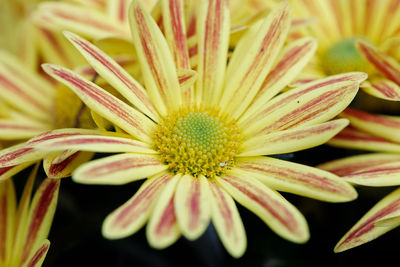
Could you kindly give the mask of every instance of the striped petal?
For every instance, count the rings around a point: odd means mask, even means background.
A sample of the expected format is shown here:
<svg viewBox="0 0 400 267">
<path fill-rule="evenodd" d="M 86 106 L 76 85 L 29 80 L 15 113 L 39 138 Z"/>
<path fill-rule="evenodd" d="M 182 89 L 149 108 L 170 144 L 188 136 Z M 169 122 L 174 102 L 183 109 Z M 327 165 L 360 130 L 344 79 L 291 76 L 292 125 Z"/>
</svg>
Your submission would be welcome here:
<svg viewBox="0 0 400 267">
<path fill-rule="evenodd" d="M 51 113 L 51 107 L 52 103 L 48 95 L 42 93 L 35 90 L 36 86 L 40 86 L 40 84 L 36 84 L 32 86 L 28 83 L 30 81 L 28 75 L 22 75 L 21 72 L 13 72 L 13 70 L 0 63 L 0 98 L 13 107 L 33 117 L 46 122 L 50 121 L 51 117 L 49 114 Z"/>
<path fill-rule="evenodd" d="M 271 69 L 276 58 L 285 40 L 290 27 L 291 10 L 290 6 L 287 2 L 283 2 L 269 14 L 267 18 L 261 22 L 255 24 L 250 28 L 248 33 L 244 36 L 238 44 L 233 54 L 228 67 L 225 90 L 220 103 L 221 107 L 227 107 L 225 112 L 232 113 L 234 118 L 238 118 L 249 105 L 260 88 L 268 73 Z"/>
<path fill-rule="evenodd" d="M 116 0 L 114 1 L 107 1 L 107 10 L 109 15 L 112 19 L 117 20 L 123 24 L 127 24 L 128 22 L 128 13 L 130 0 Z"/>
<path fill-rule="evenodd" d="M 26 163 L 22 163 L 14 166 L 4 167 L 0 167 L 0 183 L 5 180 L 6 180 L 11 177 L 18 173 L 22 170 L 34 163 L 32 162 L 28 162 Z"/>
<path fill-rule="evenodd" d="M 141 1 L 133 0 L 130 9 L 130 20 L 132 36 L 137 52 L 143 75 L 144 81 L 150 97 L 161 115 L 167 115 L 167 108 L 174 110 L 180 106 L 182 101 L 175 65 L 167 43 L 157 25 L 142 5 Z"/>
<path fill-rule="evenodd" d="M 383 99 L 391 101 L 400 101 L 400 86 L 393 82 L 387 79 L 370 79 L 368 85 L 362 87 L 363 90 L 373 96 Z"/>
<path fill-rule="evenodd" d="M 140 140 L 144 141 L 151 142 L 150 133 L 155 125 L 151 120 L 144 115 L 104 90 L 93 83 L 83 79 L 82 77 L 67 69 L 48 64 L 41 65 L 48 74 L 69 87 L 77 94 L 86 105 L 96 112 L 117 125 Z"/>
<path fill-rule="evenodd" d="M 253 137 L 245 141 L 242 145 L 242 152 L 239 156 L 247 156 L 268 155 L 288 153 L 310 148 L 323 144 L 329 140 L 349 124 L 349 121 L 345 119 L 338 119 L 340 120 L 335 120 L 324 123 L 292 130 L 288 130 L 276 132 L 270 134 Z"/>
<path fill-rule="evenodd" d="M 400 141 L 400 116 L 388 116 L 371 114 L 366 112 L 350 108 L 348 108 L 343 112 L 342 111 L 341 116 L 350 120 L 352 126 L 374 135 L 380 137 L 396 142 Z"/>
<path fill-rule="evenodd" d="M 75 169 L 83 163 L 87 162 L 93 157 L 94 153 L 90 152 L 85 152 L 77 151 L 67 157 L 60 159 L 60 154 L 57 153 L 48 157 L 44 158 L 43 163 L 43 167 L 48 177 L 55 179 L 64 178 L 70 176 Z"/>
<path fill-rule="evenodd" d="M 353 183 L 369 186 L 389 186 L 400 185 L 400 160 L 391 162 L 375 166 L 368 167 L 358 171 L 353 172 L 343 177 L 346 181 Z"/>
<path fill-rule="evenodd" d="M 163 164 L 154 156 L 141 154 L 127 153 L 125 154 L 119 154 L 96 160 L 91 161 L 79 167 L 74 173 L 72 177 L 74 181 L 87 184 L 124 184 L 156 174 L 168 168 L 168 166 Z"/>
<path fill-rule="evenodd" d="M 45 2 L 40 5 L 38 10 L 36 16 L 41 17 L 39 20 L 43 27 L 51 27 L 71 31 L 95 39 L 110 36 L 114 36 L 129 37 L 130 35 L 126 27 L 121 27 L 120 23 L 115 23 L 108 18 L 103 14 L 93 9 L 84 8 L 74 5 L 66 3 Z"/>
<path fill-rule="evenodd" d="M 155 121 L 159 120 L 158 114 L 150 101 L 144 88 L 135 80 L 119 65 L 110 57 L 86 40 L 70 32 L 64 32 L 64 34 L 68 39 L 80 52 L 88 61 L 96 71 L 100 75 L 129 101 L 137 108 Z"/>
<path fill-rule="evenodd" d="M 305 243 L 309 238 L 309 233 L 307 223 L 302 214 L 279 194 L 277 192 L 270 189 L 257 180 L 237 171 L 232 171 L 231 173 L 220 178 L 216 179 L 219 185 L 223 187 L 235 200 L 258 216 L 275 232 L 282 237 L 296 243 Z"/>
<path fill-rule="evenodd" d="M 245 230 L 237 208 L 231 196 L 213 181 L 210 181 L 209 185 L 211 196 L 210 200 L 211 202 L 211 218 L 217 232 L 222 243 L 226 249 L 233 257 L 238 258 L 244 254 L 247 242 Z"/>
<path fill-rule="evenodd" d="M 216 104 L 220 96 L 224 79 L 229 41 L 230 27 L 230 21 L 229 2 L 226 0 L 209 0 L 207 1 L 203 1 L 200 7 L 196 22 L 197 41 L 198 45 L 198 51 L 202 51 L 197 56 L 199 79 L 196 88 L 196 100 L 205 103 Z"/>
<path fill-rule="evenodd" d="M 314 38 L 306 37 L 290 43 L 284 50 L 273 69 L 270 72 L 264 81 L 253 102 L 245 113 L 244 116 L 248 117 L 257 111 L 274 96 L 278 93 L 297 77 L 314 54 L 317 47 L 317 42 Z"/>
<path fill-rule="evenodd" d="M 325 171 L 300 164 L 290 162 L 272 158 L 262 157 L 251 157 L 247 158 L 240 158 L 237 168 L 244 172 L 246 177 L 255 177 L 268 186 L 277 190 L 288 192 L 330 202 L 344 202 L 352 200 L 357 197 L 357 193 L 352 186 L 345 182 L 335 175 Z"/>
<path fill-rule="evenodd" d="M 107 238 L 112 239 L 123 238 L 131 235 L 138 231 L 147 221 L 153 209 L 154 204 L 164 187 L 173 177 L 167 173 L 161 173 L 146 180 L 132 198 L 120 207 L 107 216 L 103 223 L 102 230 L 102 234 Z"/>
<path fill-rule="evenodd" d="M 381 165 L 389 163 L 400 162 L 400 154 L 392 154 L 374 153 L 372 154 L 367 154 L 354 156 L 336 160 L 324 163 L 317 166 L 319 168 L 333 173 L 339 176 L 344 176 L 349 175 L 368 168 L 375 168 Z"/>
<path fill-rule="evenodd" d="M 31 253 L 32 249 L 38 246 L 48 235 L 51 226 L 57 203 L 59 186 L 61 181 L 58 180 L 50 179 L 46 178 L 42 183 L 37 190 L 33 198 L 30 209 L 29 216 L 29 222 L 28 220 L 25 242 L 23 249 L 22 258 L 22 262 L 26 261 Z"/>
<path fill-rule="evenodd" d="M 14 186 L 12 180 L 6 180 L 0 184 L 0 263 L 3 263 L 9 261 L 12 254 L 14 229 L 16 212 L 16 199 Z"/>
<path fill-rule="evenodd" d="M 31 147 L 25 143 L 20 144 L 16 145 L 0 150 L 0 168 L 7 167 L 15 166 L 24 163 L 35 161 L 43 158 L 48 152 L 46 151 L 41 151 Z"/>
<path fill-rule="evenodd" d="M 263 134 L 279 131 L 301 126 L 306 126 L 324 122 L 334 117 L 348 106 L 358 91 L 359 83 L 367 77 L 365 73 L 347 73 L 330 77 L 305 84 L 297 88 L 284 93 L 276 97 L 265 105 L 265 108 L 255 114 L 246 120 L 239 120 L 239 125 L 244 131 L 243 135 L 250 136 L 256 133 Z"/>
<path fill-rule="evenodd" d="M 165 248 L 175 242 L 179 238 L 180 234 L 180 230 L 178 226 L 174 208 L 174 197 L 176 186 L 182 176 L 178 175 L 169 181 L 167 185 L 165 186 L 156 203 L 146 228 L 146 234 L 149 244 L 153 247 L 159 249 Z"/>
<path fill-rule="evenodd" d="M 385 54 L 379 51 L 374 47 L 366 42 L 358 41 L 356 44 L 358 51 L 377 69 L 387 78 L 400 85 L 400 65 L 397 61 Z"/>
<path fill-rule="evenodd" d="M 395 143 L 387 140 L 367 133 L 356 129 L 351 127 L 347 127 L 329 141 L 328 140 L 328 144 L 339 147 L 364 150 L 370 151 L 385 152 L 393 152 L 400 153 L 400 144 Z"/>
<path fill-rule="evenodd" d="M 210 195 L 208 181 L 204 176 L 197 178 L 188 175 L 184 175 L 180 180 L 177 186 L 174 201 L 175 212 L 180 230 L 185 237 L 190 240 L 194 240 L 203 234 L 210 222 L 210 203 L 209 199 Z"/>
<path fill-rule="evenodd" d="M 384 198 L 380 201 L 357 222 L 340 240 L 335 247 L 334 252 L 341 252 L 363 244 L 377 238 L 378 237 L 398 226 L 399 225 L 383 226 L 377 226 L 374 224 L 381 219 L 386 217 L 393 213 L 398 213 L 400 209 L 400 189 L 398 189 L 393 192 Z"/>
<path fill-rule="evenodd" d="M 99 152 L 108 152 L 112 153 L 121 152 L 129 152 L 146 153 L 153 154 L 158 153 L 150 148 L 148 144 L 135 140 L 127 138 L 113 136 L 91 135 L 87 135 L 83 134 L 81 135 L 61 136 L 43 141 L 39 143 L 37 143 L 34 147 L 48 151 L 52 151 L 67 150 L 67 149 L 88 151 Z"/>
<path fill-rule="evenodd" d="M 36 123 L 32 120 L 27 122 L 28 121 L 17 121 L 13 119 L 0 119 L 0 140 L 9 140 L 26 139 L 34 136 L 43 132 L 44 131 L 48 131 L 51 127 L 48 125 Z"/>
<path fill-rule="evenodd" d="M 31 255 L 29 256 L 25 266 L 28 267 L 41 267 L 47 254 L 50 244 L 49 240 L 46 239 L 42 241 L 42 242 L 38 247 L 33 250 Z"/>
</svg>

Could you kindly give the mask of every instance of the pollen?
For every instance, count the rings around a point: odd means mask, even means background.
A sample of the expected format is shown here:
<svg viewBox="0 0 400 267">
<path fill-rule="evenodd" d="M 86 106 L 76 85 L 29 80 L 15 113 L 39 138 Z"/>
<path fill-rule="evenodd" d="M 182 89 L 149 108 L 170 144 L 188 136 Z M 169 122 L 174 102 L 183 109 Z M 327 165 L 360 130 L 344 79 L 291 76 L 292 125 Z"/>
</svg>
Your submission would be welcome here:
<svg viewBox="0 0 400 267">
<path fill-rule="evenodd" d="M 365 72 L 370 74 L 373 70 L 372 66 L 358 51 L 354 43 L 361 38 L 356 37 L 352 37 L 340 41 L 336 43 L 323 54 L 321 63 L 322 67 L 326 74 L 331 75 L 338 74 L 346 72 L 358 71 Z"/>
<path fill-rule="evenodd" d="M 225 172 L 233 167 L 235 163 L 235 156 L 237 155 L 241 139 L 238 127 L 234 120 L 229 120 L 218 111 L 213 109 L 208 109 L 196 107 L 181 109 L 167 117 L 159 124 L 154 134 L 155 149 L 160 153 L 161 160 L 168 166 L 170 171 L 174 173 L 188 174 L 194 177 L 204 176 L 210 178 L 223 175 Z"/>
</svg>

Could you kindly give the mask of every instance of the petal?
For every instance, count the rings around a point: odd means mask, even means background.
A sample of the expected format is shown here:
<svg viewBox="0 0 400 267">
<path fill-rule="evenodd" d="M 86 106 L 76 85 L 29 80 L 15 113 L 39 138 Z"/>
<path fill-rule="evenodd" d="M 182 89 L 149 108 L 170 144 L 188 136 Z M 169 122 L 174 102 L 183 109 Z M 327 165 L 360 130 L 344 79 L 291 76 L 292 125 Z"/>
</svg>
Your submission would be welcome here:
<svg viewBox="0 0 400 267">
<path fill-rule="evenodd" d="M 199 79 L 196 86 L 196 100 L 205 103 L 216 104 L 220 96 L 224 79 L 229 41 L 230 27 L 230 21 L 229 2 L 226 0 L 209 0 L 207 1 L 203 1 L 199 8 L 199 12 L 197 17 L 196 24 L 198 51 L 202 51 L 197 56 Z"/>
<path fill-rule="evenodd" d="M 176 217 L 174 209 L 174 195 L 177 183 L 179 182 L 181 175 L 177 175 L 173 178 L 172 178 L 164 188 L 155 204 L 154 209 L 149 220 L 148 224 L 146 228 L 146 234 L 149 244 L 154 248 L 161 249 L 166 247 L 172 244 L 178 239 L 180 235 L 180 231 L 178 226 Z"/>
<path fill-rule="evenodd" d="M 24 81 L 30 81 L 25 77 L 29 75 L 22 75 L 21 72 L 13 72 L 13 70 L 2 64 L 0 64 L 0 96 L 6 103 L 20 111 L 42 121 L 49 122 L 51 118 L 50 115 L 52 102 L 47 95 L 38 92 L 35 88 L 42 84 L 36 84 L 34 87 Z M 25 71 L 29 71 L 25 69 Z"/>
<path fill-rule="evenodd" d="M 322 170 L 304 165 L 267 157 L 249 157 L 239 159 L 238 169 L 245 172 L 243 176 L 256 178 L 268 186 L 277 190 L 288 192 L 325 201 L 334 202 L 344 202 L 352 200 L 357 197 L 357 193 L 353 187 L 335 175 Z"/>
<path fill-rule="evenodd" d="M 305 219 L 301 213 L 278 193 L 275 191 L 270 189 L 257 180 L 253 178 L 236 171 L 232 171 L 231 173 L 220 178 L 216 178 L 217 183 L 229 193 L 235 200 L 258 216 L 275 232 L 282 237 L 296 243 L 305 243 L 309 238 L 309 233 L 307 223 Z"/>
<path fill-rule="evenodd" d="M 94 160 L 80 166 L 74 173 L 72 177 L 73 180 L 80 183 L 91 184 L 124 184 L 156 174 L 168 168 L 168 166 L 163 164 L 154 156 L 141 154 L 127 153 L 125 154 L 119 154 L 100 159 Z"/>
<path fill-rule="evenodd" d="M 121 27 L 120 23 L 115 23 L 109 19 L 102 13 L 93 9 L 80 7 L 76 5 L 65 3 L 46 2 L 41 4 L 35 16 L 42 18 L 36 19 L 41 26 L 46 27 L 50 27 L 58 29 L 68 30 L 95 39 L 110 36 L 130 37 L 129 32 L 125 27 Z"/>
<path fill-rule="evenodd" d="M 41 151 L 31 147 L 25 143 L 20 144 L 16 145 L 0 150 L 0 168 L 7 167 L 15 166 L 22 163 L 26 163 L 38 160 L 43 158 L 48 152 L 46 151 Z"/>
<path fill-rule="evenodd" d="M 14 119 L 0 119 L 0 140 L 9 140 L 26 139 L 34 136 L 43 132 L 51 129 L 50 125 L 46 125 L 34 122 L 33 120 L 29 121 L 17 121 Z"/>
<path fill-rule="evenodd" d="M 33 250 L 31 255 L 28 258 L 28 260 L 26 264 L 27 267 L 41 267 L 47 254 L 50 244 L 49 240 L 46 239 L 42 241 L 42 242 L 38 247 Z"/>
<path fill-rule="evenodd" d="M 253 102 L 249 107 L 249 109 L 242 115 L 246 118 L 253 114 L 257 111 L 274 96 L 278 93 L 297 77 L 314 54 L 317 47 L 317 41 L 311 37 L 306 37 L 293 42 L 292 42 L 283 50 L 281 55 L 277 62 L 264 81 Z"/>
<path fill-rule="evenodd" d="M 211 218 L 217 232 L 222 243 L 226 249 L 233 257 L 238 258 L 244 254 L 247 245 L 245 230 L 237 208 L 231 196 L 221 188 L 214 182 L 209 182 L 209 186 L 211 194 Z"/>
<path fill-rule="evenodd" d="M 150 101 L 144 88 L 135 80 L 119 65 L 110 57 L 88 41 L 70 32 L 64 32 L 64 34 L 68 39 L 81 53 L 96 71 L 100 75 L 138 109 L 155 121 L 159 120 L 158 114 Z"/>
<path fill-rule="evenodd" d="M 157 25 L 142 5 L 141 1 L 133 0 L 130 9 L 130 20 L 132 36 L 137 52 L 144 81 L 150 97 L 161 115 L 167 115 L 167 108 L 174 110 L 178 108 L 181 104 L 181 95 L 175 65 L 167 43 Z"/>
<path fill-rule="evenodd" d="M 14 230 L 16 211 L 16 199 L 14 186 L 12 180 L 7 180 L 0 183 L 0 263 L 9 261 L 12 253 Z"/>
<path fill-rule="evenodd" d="M 350 108 L 348 108 L 343 112 L 342 111 L 341 116 L 350 120 L 352 126 L 362 130 L 368 133 L 396 142 L 400 141 L 400 116 L 388 116 L 371 114 L 366 112 Z"/>
<path fill-rule="evenodd" d="M 391 101 L 399 101 L 400 99 L 400 86 L 393 82 L 387 79 L 370 79 L 370 83 L 369 86 L 363 86 L 362 89 L 369 94 L 375 97 Z"/>
<path fill-rule="evenodd" d="M 140 188 L 131 199 L 107 216 L 103 223 L 102 230 L 103 236 L 110 239 L 114 239 L 123 238 L 131 235 L 138 231 L 147 221 L 153 209 L 155 202 L 167 183 L 173 178 L 169 173 L 164 172 L 162 173 L 151 177 L 144 182 Z"/>
<path fill-rule="evenodd" d="M 198 78 L 198 75 L 196 71 L 185 69 L 177 69 L 177 73 L 180 86 L 182 91 L 182 95 L 185 102 L 186 103 L 192 103 L 194 100 L 194 86 L 193 86 L 195 82 Z"/>
<path fill-rule="evenodd" d="M 26 162 L 28 163 L 24 163 L 13 166 L 5 167 L 1 167 L 0 170 L 0 183 L 5 180 L 6 180 L 11 177 L 18 173 L 22 170 L 34 163 L 32 162 Z"/>
<path fill-rule="evenodd" d="M 287 2 L 283 2 L 269 14 L 267 18 L 261 22 L 255 24 L 250 28 L 248 33 L 244 36 L 238 44 L 233 54 L 228 67 L 227 73 L 225 90 L 220 104 L 228 113 L 232 113 L 234 118 L 238 118 L 249 105 L 260 88 L 268 73 L 271 69 L 276 58 L 285 40 L 290 27 L 291 10 L 290 6 Z"/>
<path fill-rule="evenodd" d="M 33 249 L 47 237 L 51 226 L 57 203 L 60 182 L 61 181 L 47 178 L 42 183 L 37 190 L 33 198 L 30 209 L 28 222 L 27 227 L 25 242 L 23 249 L 22 258 L 22 262 L 25 262 Z"/>
<path fill-rule="evenodd" d="M 339 147 L 345 148 L 366 150 L 371 151 L 393 152 L 400 153 L 400 144 L 395 143 L 387 140 L 364 132 L 351 127 L 347 127 L 329 141 L 328 140 L 328 144 Z"/>
<path fill-rule="evenodd" d="M 381 219 L 393 213 L 398 213 L 400 208 L 400 189 L 398 189 L 393 192 L 384 198 L 380 201 L 357 222 L 340 240 L 335 247 L 334 252 L 341 252 L 354 247 L 361 245 L 374 239 L 380 236 L 398 226 L 399 225 L 383 226 L 376 226 L 375 223 Z"/>
<path fill-rule="evenodd" d="M 150 135 L 152 129 L 155 125 L 151 120 L 144 115 L 112 95 L 91 82 L 85 80 L 78 75 L 67 69 L 48 64 L 45 64 L 41 66 L 48 74 L 69 87 L 78 95 L 85 104 L 96 112 L 117 125 L 140 140 L 151 142 Z"/>
<path fill-rule="evenodd" d="M 68 150 L 67 149 L 88 151 L 99 152 L 108 152 L 112 153 L 121 152 L 132 152 L 143 153 L 156 154 L 157 152 L 150 148 L 148 144 L 129 138 L 118 137 L 114 136 L 90 135 L 81 134 L 83 135 L 62 136 L 44 141 L 34 145 L 34 147 L 48 151 Z"/>
<path fill-rule="evenodd" d="M 116 0 L 114 1 L 108 1 L 106 2 L 107 6 L 108 15 L 113 19 L 118 21 L 124 24 L 128 24 L 128 13 L 130 0 Z"/>
<path fill-rule="evenodd" d="M 389 163 L 396 162 L 400 162 L 400 154 L 392 154 L 375 153 L 369 154 L 359 155 L 331 161 L 322 164 L 317 166 L 319 168 L 333 173 L 339 176 L 345 176 L 368 168 L 372 168 Z"/>
<path fill-rule="evenodd" d="M 265 105 L 263 110 L 258 112 L 247 120 L 239 120 L 239 126 L 244 130 L 243 134 L 248 136 L 254 135 L 256 133 L 263 134 L 290 129 L 295 127 L 312 125 L 324 122 L 334 117 L 348 106 L 358 91 L 359 83 L 367 77 L 365 73 L 348 73 L 330 77 L 305 84 L 297 88 L 284 93 L 276 97 Z"/>
<path fill-rule="evenodd" d="M 209 195 L 210 197 L 209 187 L 207 179 L 203 176 L 196 178 L 185 174 L 180 180 L 177 186 L 174 201 L 175 212 L 180 230 L 185 237 L 190 240 L 194 240 L 204 233 L 210 222 L 210 206 Z"/>
<path fill-rule="evenodd" d="M 347 181 L 352 183 L 364 185 L 369 186 L 389 186 L 400 185 L 400 160 L 387 163 L 381 165 L 373 166 L 357 171 L 351 173 L 342 177 Z"/>
<path fill-rule="evenodd" d="M 60 154 L 57 153 L 51 156 L 44 158 L 43 163 L 43 167 L 48 177 L 55 179 L 64 178 L 70 176 L 75 169 L 83 163 L 87 162 L 93 157 L 94 153 L 90 152 L 85 152 L 77 151 L 64 159 L 60 161 L 59 158 Z"/>
<path fill-rule="evenodd" d="M 247 156 L 268 155 L 288 153 L 309 148 L 323 144 L 329 140 L 348 125 L 349 121 L 344 119 L 339 119 L 324 123 L 306 127 L 302 127 L 298 129 L 281 131 L 259 136 L 256 136 L 245 141 L 242 145 L 242 153 L 238 156 Z"/>
<path fill-rule="evenodd" d="M 356 43 L 356 47 L 361 54 L 377 69 L 387 78 L 393 81 L 398 84 L 400 84 L 400 64 L 392 58 L 385 54 L 379 51 L 375 47 L 365 42 L 359 41 Z"/>
</svg>

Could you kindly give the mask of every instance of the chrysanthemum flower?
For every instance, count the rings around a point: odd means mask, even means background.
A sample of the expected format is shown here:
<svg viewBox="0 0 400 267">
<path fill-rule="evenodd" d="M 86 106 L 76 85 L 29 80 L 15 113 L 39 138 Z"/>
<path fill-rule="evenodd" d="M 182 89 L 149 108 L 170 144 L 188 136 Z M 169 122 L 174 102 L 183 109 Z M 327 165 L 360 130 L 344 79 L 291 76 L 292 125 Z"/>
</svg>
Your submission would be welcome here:
<svg viewBox="0 0 400 267">
<path fill-rule="evenodd" d="M 318 167 L 334 173 L 340 176 L 345 180 L 356 185 L 373 186 L 400 186 L 400 117 L 396 116 L 377 115 L 353 109 L 348 108 L 340 115 L 350 120 L 352 127 L 346 128 L 332 139 L 329 143 L 336 146 L 354 149 L 360 149 L 372 151 L 381 153 L 374 153 L 354 156 L 325 163 Z M 343 237 L 334 248 L 337 253 L 363 244 L 372 240 L 400 225 L 400 189 L 397 189 L 380 201 L 353 226 Z"/>
<path fill-rule="evenodd" d="M 307 35 L 315 36 L 319 42 L 318 50 L 312 63 L 308 66 L 308 70 L 302 74 L 300 80 L 306 81 L 335 74 L 351 71 L 363 71 L 369 74 L 369 79 L 360 86 L 367 92 L 376 97 L 388 100 L 400 101 L 400 51 L 399 47 L 400 27 L 400 3 L 396 0 L 350 0 L 346 1 L 328 0 L 319 1 L 303 0 L 293 2 L 295 13 L 300 16 L 316 17 L 319 21 L 303 33 Z"/>
<path fill-rule="evenodd" d="M 12 179 L 0 182 L 0 266 L 6 267 L 23 266 L 27 266 L 38 267 L 42 265 L 50 245 L 50 241 L 46 239 L 50 230 L 57 203 L 59 186 L 59 180 L 45 179 L 39 187 L 31 200 L 31 194 L 36 174 L 37 166 L 28 179 L 23 193 L 17 207 L 16 196 L 13 184 Z"/>
<path fill-rule="evenodd" d="M 157 24 L 139 1 L 133 1 L 129 12 L 132 35 L 143 73 L 144 87 L 131 77 L 110 57 L 85 39 L 68 32 L 64 33 L 99 74 L 121 94 L 121 100 L 79 75 L 65 68 L 49 64 L 42 65 L 45 71 L 59 81 L 69 86 L 93 112 L 114 124 L 119 133 L 74 129 L 57 130 L 43 134 L 28 141 L 34 147 L 48 152 L 67 149 L 103 152 L 126 152 L 82 164 L 72 175 L 76 182 L 91 184 L 123 184 L 148 177 L 139 190 L 131 199 L 107 217 L 103 226 L 103 235 L 110 239 L 126 237 L 137 231 L 147 222 L 147 235 L 149 243 L 156 248 L 163 248 L 173 243 L 182 235 L 191 240 L 200 236 L 212 221 L 224 245 L 231 255 L 238 257 L 244 253 L 246 245 L 245 231 L 233 199 L 256 214 L 280 236 L 294 242 L 304 243 L 309 237 L 307 224 L 302 214 L 275 190 L 290 192 L 326 201 L 338 202 L 349 201 L 356 197 L 355 190 L 333 174 L 314 168 L 269 157 L 260 156 L 297 151 L 324 143 L 349 124 L 347 119 L 328 121 L 342 111 L 356 95 L 359 85 L 367 76 L 363 73 L 347 73 L 316 81 L 276 96 L 299 72 L 314 52 L 316 44 L 312 38 L 304 38 L 283 47 L 290 25 L 290 7 L 286 2 L 281 4 L 264 19 L 250 28 L 237 45 L 227 66 L 227 57 L 230 29 L 229 1 L 203 1 L 196 17 L 198 51 L 196 71 L 190 69 L 181 1 L 161 1 L 163 34 Z M 8 165 L 10 160 L 1 160 L 1 166 Z"/>
</svg>

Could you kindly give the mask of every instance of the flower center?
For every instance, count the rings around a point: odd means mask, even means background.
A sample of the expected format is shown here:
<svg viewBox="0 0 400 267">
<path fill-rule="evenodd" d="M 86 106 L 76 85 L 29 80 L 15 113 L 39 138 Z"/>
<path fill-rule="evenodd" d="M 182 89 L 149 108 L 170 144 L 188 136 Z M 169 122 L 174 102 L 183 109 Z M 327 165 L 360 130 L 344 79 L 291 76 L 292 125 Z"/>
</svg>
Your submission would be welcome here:
<svg viewBox="0 0 400 267">
<path fill-rule="evenodd" d="M 67 87 L 61 85 L 57 87 L 55 97 L 55 103 L 53 116 L 54 118 L 54 126 L 57 128 L 69 128 L 73 127 L 86 128 L 95 128 L 95 124 L 91 117 L 90 110 L 85 106 L 77 95 L 71 90 Z"/>
<path fill-rule="evenodd" d="M 330 49 L 328 49 L 322 57 L 322 67 L 326 74 L 331 75 L 338 74 L 346 72 L 359 71 L 370 73 L 372 71 L 372 67 L 368 61 L 359 53 L 355 46 L 355 42 L 361 38 L 353 37 L 346 39 L 342 40 L 333 45 Z"/>
<path fill-rule="evenodd" d="M 160 123 L 154 135 L 155 147 L 159 152 L 163 162 L 168 165 L 171 172 L 176 173 L 188 174 L 197 177 L 203 175 L 208 178 L 222 175 L 234 165 L 234 158 L 238 151 L 240 143 L 240 132 L 234 120 L 227 121 L 225 116 L 221 116 L 219 112 L 214 110 L 192 107 L 187 109 L 182 109 L 170 115 Z"/>
</svg>

